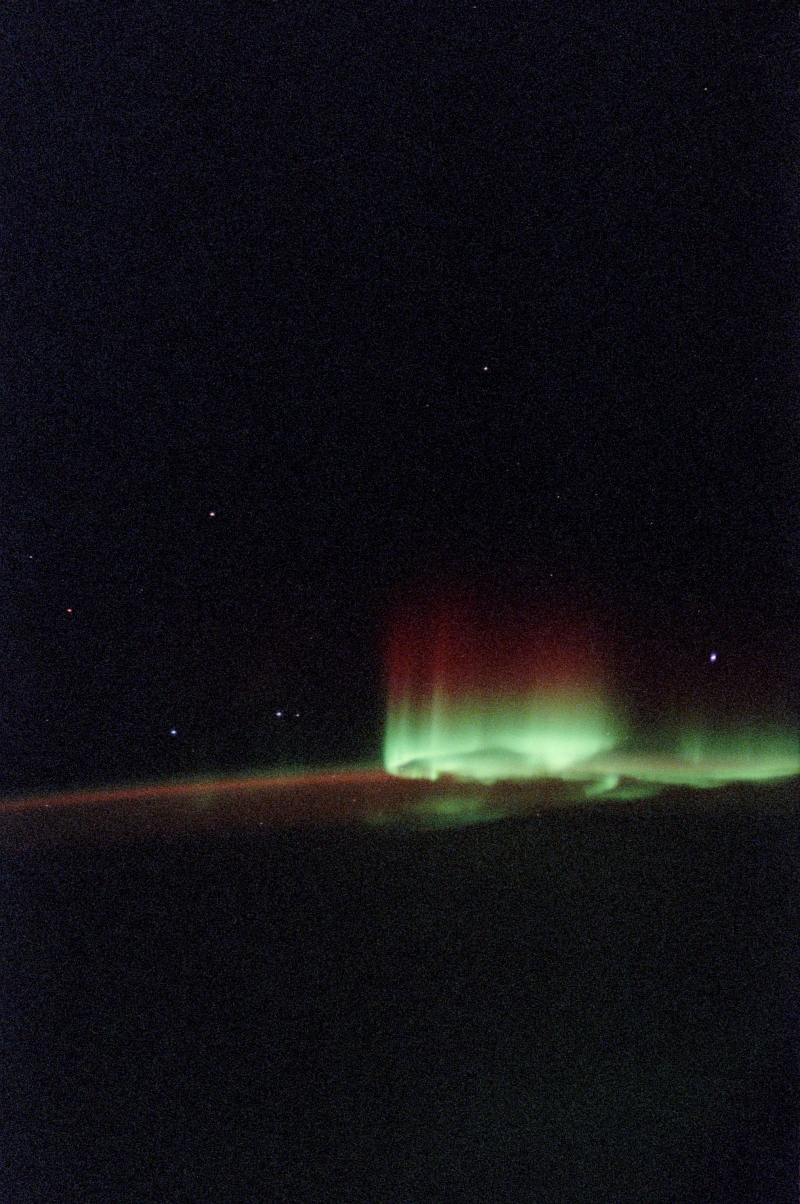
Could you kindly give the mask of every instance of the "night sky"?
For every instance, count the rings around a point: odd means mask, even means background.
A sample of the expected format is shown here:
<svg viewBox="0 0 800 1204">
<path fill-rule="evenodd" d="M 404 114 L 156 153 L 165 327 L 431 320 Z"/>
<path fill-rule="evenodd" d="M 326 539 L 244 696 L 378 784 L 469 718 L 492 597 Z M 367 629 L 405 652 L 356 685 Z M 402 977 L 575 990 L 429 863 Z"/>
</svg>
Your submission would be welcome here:
<svg viewBox="0 0 800 1204">
<path fill-rule="evenodd" d="M 460 576 L 490 589 L 587 600 L 611 633 L 621 678 L 644 719 L 689 703 L 785 711 L 797 694 L 798 483 L 794 13 L 775 3 L 415 3 L 95 2 L 14 0 L 2 16 L 2 347 L 0 563 L 0 787 L 7 792 L 265 765 L 365 761 L 379 756 L 384 711 L 381 651 L 389 614 L 401 591 Z"/>
<path fill-rule="evenodd" d="M 796 11 L 773 0 L 477 0 L 102 0 L 6 0 L 0 12 L 0 796 L 282 767 L 364 765 L 379 761 L 387 698 L 383 654 L 395 616 L 414 600 L 408 631 L 428 630 L 427 598 L 478 597 L 488 659 L 464 666 L 459 635 L 442 661 L 454 683 L 488 679 L 507 652 L 493 615 L 548 614 L 557 633 L 581 615 L 609 657 L 609 672 L 641 733 L 683 717 L 800 721 Z M 800 828 L 793 782 L 570 807 L 441 830 L 359 826 L 288 831 L 256 823 L 203 836 L 180 827 L 106 845 L 90 804 L 30 810 L 50 844 L 15 850 L 11 814 L 0 850 L 0 1197 L 11 1204 L 269 1203 L 596 1204 L 782 1204 L 797 1197 Z M 545 678 L 583 661 L 543 642 Z"/>
</svg>

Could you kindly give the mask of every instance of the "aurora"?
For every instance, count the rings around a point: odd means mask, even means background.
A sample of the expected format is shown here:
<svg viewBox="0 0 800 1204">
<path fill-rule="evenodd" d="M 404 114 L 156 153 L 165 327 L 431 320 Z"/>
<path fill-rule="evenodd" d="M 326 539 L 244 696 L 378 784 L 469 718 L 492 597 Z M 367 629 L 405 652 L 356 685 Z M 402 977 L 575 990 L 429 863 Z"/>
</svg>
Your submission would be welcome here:
<svg viewBox="0 0 800 1204">
<path fill-rule="evenodd" d="M 445 775 L 490 785 L 502 781 L 549 779 L 584 783 L 585 797 L 646 797 L 669 785 L 705 789 L 730 783 L 777 781 L 800 773 L 800 743 L 793 732 L 774 723 L 684 724 L 662 734 L 655 748 L 642 746 L 606 682 L 608 671 L 596 630 L 560 613 L 528 615 L 476 603 L 474 598 L 440 596 L 431 603 L 412 605 L 396 617 L 387 646 L 388 703 L 383 752 L 385 769 L 392 774 L 435 781 Z"/>
<path fill-rule="evenodd" d="M 772 720 L 674 720 L 646 740 L 631 722 L 615 678 L 608 645 L 596 623 L 567 608 L 525 609 L 467 595 L 440 595 L 400 607 L 390 624 L 386 647 L 386 709 L 382 764 L 279 770 L 269 766 L 226 777 L 138 783 L 0 800 L 0 847 L 20 847 L 73 840 L 116 841 L 150 836 L 349 824 L 393 829 L 448 828 L 513 818 L 538 817 L 557 807 L 635 805 L 664 794 L 669 805 L 752 803 L 771 786 L 783 797 L 784 785 L 800 774 L 800 742 L 791 726 Z M 730 799 L 724 788 L 736 787 Z"/>
</svg>

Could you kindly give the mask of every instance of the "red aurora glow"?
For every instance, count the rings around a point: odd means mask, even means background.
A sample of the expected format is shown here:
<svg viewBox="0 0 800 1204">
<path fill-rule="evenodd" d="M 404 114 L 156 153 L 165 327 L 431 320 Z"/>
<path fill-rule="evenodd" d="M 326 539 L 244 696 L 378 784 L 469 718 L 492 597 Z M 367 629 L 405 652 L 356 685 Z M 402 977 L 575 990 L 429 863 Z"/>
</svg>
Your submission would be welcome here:
<svg viewBox="0 0 800 1204">
<path fill-rule="evenodd" d="M 389 635 L 386 660 L 389 708 L 401 704 L 423 707 L 437 697 L 455 701 L 508 696 L 595 694 L 602 687 L 604 661 L 597 632 L 590 620 L 581 622 L 568 608 L 543 610 L 458 592 L 440 592 L 428 598 L 417 597 L 398 608 Z"/>
</svg>

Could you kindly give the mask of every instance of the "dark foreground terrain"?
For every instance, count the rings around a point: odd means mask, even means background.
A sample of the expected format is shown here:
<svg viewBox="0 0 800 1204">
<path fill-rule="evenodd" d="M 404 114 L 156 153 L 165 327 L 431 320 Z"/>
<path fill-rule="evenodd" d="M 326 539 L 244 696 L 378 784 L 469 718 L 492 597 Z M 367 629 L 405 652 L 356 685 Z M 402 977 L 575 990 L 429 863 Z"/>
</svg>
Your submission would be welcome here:
<svg viewBox="0 0 800 1204">
<path fill-rule="evenodd" d="M 489 823 L 420 831 L 401 826 L 280 829 L 255 825 L 100 842 L 79 839 L 5 848 L 0 855 L 3 1071 L 0 1198 L 9 1204 L 313 1201 L 403 1202 L 782 1203 L 798 1199 L 798 1014 L 800 1010 L 800 813 L 790 784 L 774 789 L 671 794 L 652 802 L 555 809 Z"/>
</svg>

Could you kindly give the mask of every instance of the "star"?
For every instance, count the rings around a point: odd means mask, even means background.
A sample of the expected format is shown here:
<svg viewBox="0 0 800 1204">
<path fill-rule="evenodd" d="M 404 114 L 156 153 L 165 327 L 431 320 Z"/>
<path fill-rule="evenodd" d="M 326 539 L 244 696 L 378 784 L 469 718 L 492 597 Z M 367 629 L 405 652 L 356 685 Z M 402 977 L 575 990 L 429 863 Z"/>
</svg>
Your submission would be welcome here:
<svg viewBox="0 0 800 1204">
<path fill-rule="evenodd" d="M 710 655 L 709 659 L 711 663 L 715 662 L 717 658 L 717 654 L 713 651 Z"/>
</svg>

